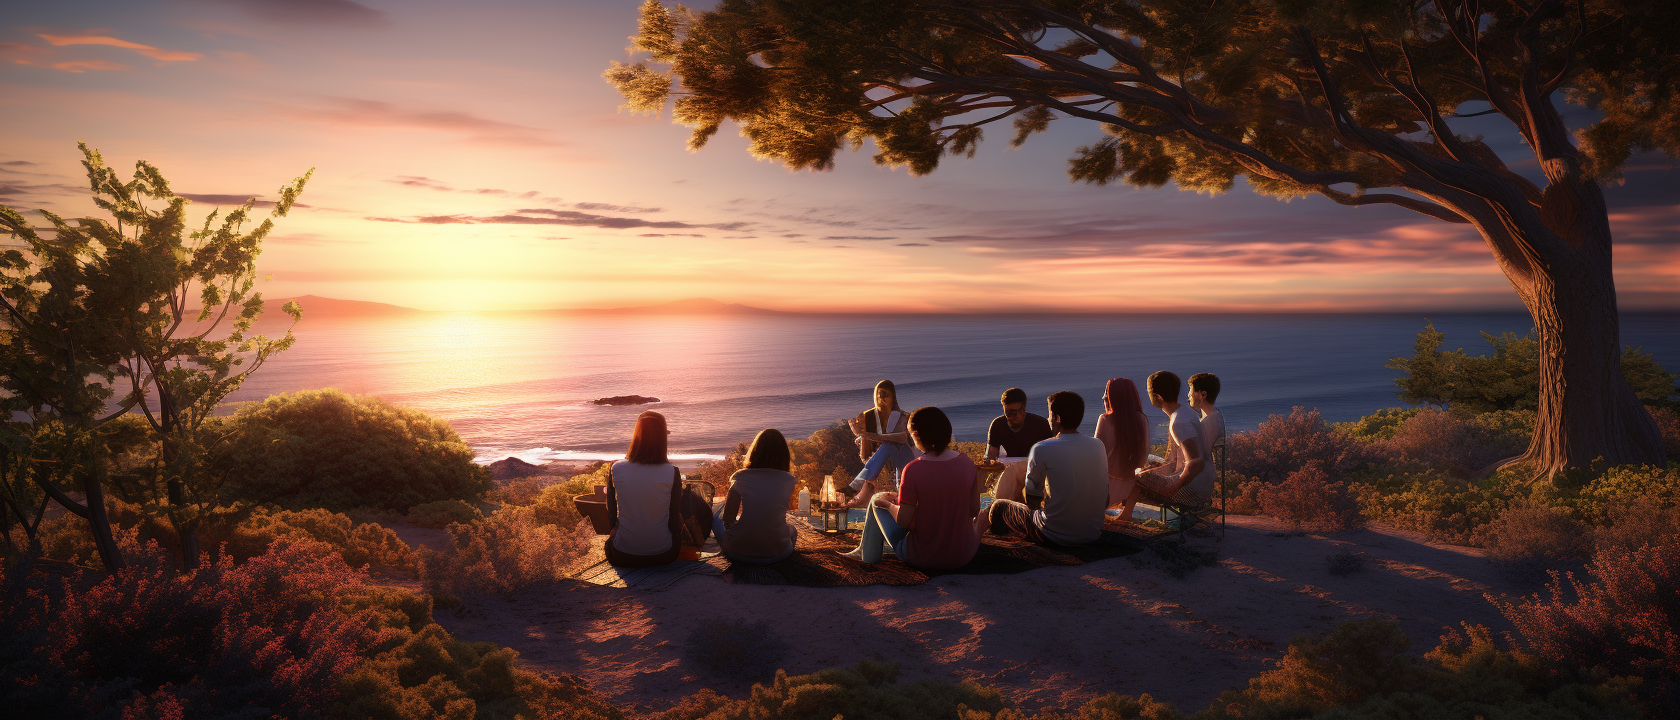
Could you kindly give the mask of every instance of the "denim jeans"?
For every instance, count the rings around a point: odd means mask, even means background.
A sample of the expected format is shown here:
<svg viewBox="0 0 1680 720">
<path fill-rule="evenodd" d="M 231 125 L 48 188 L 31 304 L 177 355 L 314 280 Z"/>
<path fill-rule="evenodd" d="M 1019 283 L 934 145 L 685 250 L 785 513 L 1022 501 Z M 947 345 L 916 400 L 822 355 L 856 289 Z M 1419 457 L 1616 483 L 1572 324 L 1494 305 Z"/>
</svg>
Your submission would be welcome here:
<svg viewBox="0 0 1680 720">
<path fill-rule="evenodd" d="M 791 556 L 796 548 L 796 541 L 797 535 L 795 535 L 795 542 L 790 542 L 786 551 L 773 558 L 767 558 L 738 555 L 724 551 L 724 555 L 733 562 L 757 565 L 767 565 L 782 561 Z M 712 518 L 713 536 L 719 540 L 720 550 L 725 530 L 723 519 L 724 507 L 719 507 Z"/>
<path fill-rule="evenodd" d="M 886 549 L 892 549 L 903 561 L 903 545 L 909 534 L 909 529 L 899 526 L 890 512 L 871 503 L 866 510 L 866 519 L 859 547 L 861 551 L 863 562 L 871 564 L 880 562 Z"/>
<path fill-rule="evenodd" d="M 864 483 L 875 481 L 887 462 L 891 460 L 895 468 L 895 473 L 901 474 L 906 464 L 918 457 L 919 453 L 908 444 L 885 442 L 880 444 L 850 485 L 855 490 L 861 490 Z"/>
</svg>

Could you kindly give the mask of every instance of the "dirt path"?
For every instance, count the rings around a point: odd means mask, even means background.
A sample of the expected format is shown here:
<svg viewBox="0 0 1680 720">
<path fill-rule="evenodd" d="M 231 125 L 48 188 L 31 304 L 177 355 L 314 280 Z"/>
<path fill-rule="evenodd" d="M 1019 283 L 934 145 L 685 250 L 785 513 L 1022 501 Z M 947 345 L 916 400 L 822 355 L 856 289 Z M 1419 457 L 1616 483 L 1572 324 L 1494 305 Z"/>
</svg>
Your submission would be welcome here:
<svg viewBox="0 0 1680 720">
<path fill-rule="evenodd" d="M 1145 554 L 1073 567 L 1040 569 L 1016 575 L 944 576 L 915 587 L 806 588 L 732 585 L 717 577 L 688 577 L 662 592 L 637 592 L 568 582 L 510 599 L 480 598 L 461 611 L 438 611 L 437 621 L 461 637 L 514 647 L 530 667 L 580 675 L 624 708 L 658 711 L 703 687 L 742 697 L 752 683 L 722 679 L 683 660 L 686 638 L 707 619 L 766 620 L 791 650 L 779 665 L 794 675 L 869 659 L 902 663 L 901 679 L 969 680 L 995 687 L 1022 707 L 1071 706 L 1103 693 L 1150 694 L 1192 712 L 1266 668 L 1295 636 L 1326 633 L 1339 621 L 1371 616 L 1398 620 L 1420 653 L 1435 646 L 1443 628 L 1467 621 L 1503 629 L 1507 625 L 1482 595 L 1522 593 L 1473 549 L 1431 545 L 1412 534 L 1380 528 L 1325 537 L 1286 534 L 1265 518 L 1236 517 L 1225 540 L 1194 539 L 1194 545 L 1219 549 L 1220 563 L 1175 580 Z M 1365 553 L 1364 570 L 1341 576 L 1331 575 L 1326 556 L 1351 550 Z"/>
</svg>

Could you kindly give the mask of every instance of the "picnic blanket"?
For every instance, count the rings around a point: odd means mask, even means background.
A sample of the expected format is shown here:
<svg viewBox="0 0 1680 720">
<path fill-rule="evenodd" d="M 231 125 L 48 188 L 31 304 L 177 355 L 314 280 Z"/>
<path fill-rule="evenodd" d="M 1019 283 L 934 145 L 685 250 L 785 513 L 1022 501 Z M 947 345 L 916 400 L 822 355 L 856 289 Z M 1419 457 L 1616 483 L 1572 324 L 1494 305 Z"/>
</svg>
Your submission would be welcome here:
<svg viewBox="0 0 1680 720">
<path fill-rule="evenodd" d="M 1161 532 L 1129 523 L 1110 522 L 1098 542 L 1082 547 L 1051 547 L 1030 543 L 1018 538 L 984 534 L 976 557 L 962 568 L 948 571 L 925 571 L 913 568 L 890 554 L 873 566 L 838 555 L 856 545 L 859 536 L 857 532 L 834 536 L 825 534 L 802 522 L 792 521 L 798 533 L 797 549 L 789 559 L 770 565 L 734 564 L 721 554 L 705 560 L 720 570 L 725 580 L 732 583 L 818 587 L 858 586 L 875 584 L 898 585 L 918 585 L 935 576 L 954 574 L 1013 574 L 1043 567 L 1072 566 L 1109 558 L 1131 555 L 1144 549 L 1147 541 Z"/>
</svg>

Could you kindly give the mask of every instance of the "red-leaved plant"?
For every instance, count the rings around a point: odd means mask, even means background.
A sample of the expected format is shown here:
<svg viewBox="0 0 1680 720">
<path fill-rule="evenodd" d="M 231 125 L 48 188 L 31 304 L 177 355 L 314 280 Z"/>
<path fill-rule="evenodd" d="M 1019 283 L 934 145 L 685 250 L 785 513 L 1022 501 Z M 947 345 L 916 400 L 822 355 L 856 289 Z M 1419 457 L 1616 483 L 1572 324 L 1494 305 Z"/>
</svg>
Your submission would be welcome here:
<svg viewBox="0 0 1680 720">
<path fill-rule="evenodd" d="M 1550 601 L 1537 595 L 1512 603 L 1490 597 L 1532 651 L 1555 666 L 1565 668 L 1599 669 L 1615 675 L 1634 676 L 1643 680 L 1635 691 L 1651 717 L 1680 717 L 1680 544 L 1667 542 L 1634 550 L 1598 553 L 1585 570 L 1591 579 L 1554 573 L 1548 587 Z"/>
<path fill-rule="evenodd" d="M 1273 414 L 1254 431 L 1235 434 L 1228 441 L 1228 466 L 1233 473 L 1269 483 L 1281 483 L 1293 473 L 1304 468 L 1316 468 L 1332 478 L 1339 478 L 1362 462 L 1361 448 L 1356 441 L 1332 429 L 1326 424 L 1318 410 L 1296 406 L 1288 416 Z"/>
<path fill-rule="evenodd" d="M 323 713 L 336 695 L 336 678 L 359 661 L 358 655 L 381 641 L 385 634 L 372 612 L 345 614 L 337 599 L 364 579 L 338 555 L 315 543 L 278 537 L 266 553 L 238 566 L 228 557 L 190 573 L 176 572 L 174 560 L 154 542 L 139 545 L 130 531 L 122 544 L 130 563 L 124 570 L 95 582 L 84 573 L 42 584 L 28 577 L 0 575 L 0 706 L 20 717 L 92 717 L 115 709 L 123 718 L 208 717 L 250 713 L 254 716 L 305 716 Z"/>
</svg>

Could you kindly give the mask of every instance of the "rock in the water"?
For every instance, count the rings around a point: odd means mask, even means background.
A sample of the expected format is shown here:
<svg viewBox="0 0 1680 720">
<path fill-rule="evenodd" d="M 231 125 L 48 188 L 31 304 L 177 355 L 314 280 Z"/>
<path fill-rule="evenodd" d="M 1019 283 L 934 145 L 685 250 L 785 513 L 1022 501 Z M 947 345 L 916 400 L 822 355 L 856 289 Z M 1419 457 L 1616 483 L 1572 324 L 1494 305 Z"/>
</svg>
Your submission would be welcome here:
<svg viewBox="0 0 1680 720">
<path fill-rule="evenodd" d="M 616 396 L 597 399 L 592 401 L 593 404 L 607 406 L 624 406 L 655 403 L 661 402 L 660 398 L 635 395 L 626 395 L 624 396 Z"/>
<path fill-rule="evenodd" d="M 550 472 L 543 466 L 529 463 L 514 456 L 491 463 L 487 466 L 494 480 L 500 481 L 524 478 L 547 474 Z"/>
</svg>

